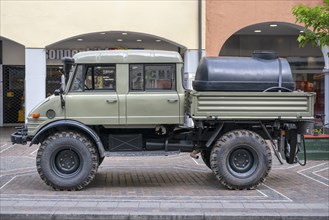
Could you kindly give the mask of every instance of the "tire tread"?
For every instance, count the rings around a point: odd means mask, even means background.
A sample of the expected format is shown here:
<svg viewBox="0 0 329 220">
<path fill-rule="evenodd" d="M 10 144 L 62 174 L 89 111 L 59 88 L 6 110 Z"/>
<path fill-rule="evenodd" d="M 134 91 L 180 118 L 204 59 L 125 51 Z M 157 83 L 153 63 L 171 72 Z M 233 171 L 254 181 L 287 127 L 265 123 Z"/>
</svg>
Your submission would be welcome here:
<svg viewBox="0 0 329 220">
<path fill-rule="evenodd" d="M 36 164 L 37 170 L 41 178 L 46 184 L 54 189 L 54 190 L 59 191 L 72 191 L 81 190 L 92 182 L 96 175 L 98 167 L 98 154 L 93 144 L 83 135 L 77 132 L 73 131 L 64 131 L 62 132 L 58 132 L 50 136 L 43 141 L 37 152 L 36 160 Z M 73 138 L 84 144 L 85 146 L 91 154 L 92 156 L 92 168 L 87 178 L 82 182 L 73 187 L 68 188 L 64 187 L 58 186 L 49 181 L 44 172 L 41 165 L 41 158 L 43 153 L 48 145 L 52 142 L 58 140 L 56 139 L 65 138 L 67 137 Z"/>
<path fill-rule="evenodd" d="M 260 184 L 264 182 L 270 171 L 272 166 L 272 160 L 271 151 L 269 147 L 264 139 L 254 132 L 247 130 L 234 130 L 223 135 L 215 144 L 212 150 L 210 157 L 210 162 L 211 168 L 219 182 L 227 188 L 229 189 L 242 190 L 246 189 L 251 190 L 257 188 Z M 237 137 L 246 137 L 248 136 L 256 141 L 263 146 L 262 147 L 265 151 L 265 155 L 269 161 L 266 165 L 266 171 L 259 179 L 256 183 L 249 185 L 239 185 L 228 182 L 225 177 L 226 174 L 221 173 L 218 164 L 218 156 L 220 153 L 221 148 L 225 147 L 226 143 L 231 140 Z"/>
</svg>

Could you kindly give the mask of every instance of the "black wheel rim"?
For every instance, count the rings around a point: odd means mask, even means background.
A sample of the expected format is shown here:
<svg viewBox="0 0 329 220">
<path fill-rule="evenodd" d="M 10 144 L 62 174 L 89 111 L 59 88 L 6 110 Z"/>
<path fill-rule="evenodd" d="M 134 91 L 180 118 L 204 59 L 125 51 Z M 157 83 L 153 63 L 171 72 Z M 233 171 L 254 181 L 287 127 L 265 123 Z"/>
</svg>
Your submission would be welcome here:
<svg viewBox="0 0 329 220">
<path fill-rule="evenodd" d="M 255 171 L 258 165 L 258 157 L 255 150 L 251 147 L 246 145 L 242 145 L 236 147 L 229 153 L 228 162 L 227 164 L 230 171 L 234 176 L 239 177 L 247 177 L 253 174 Z"/>
<path fill-rule="evenodd" d="M 80 157 L 78 153 L 72 149 L 68 148 L 62 148 L 55 152 L 53 155 L 51 163 L 53 171 L 59 176 L 63 177 L 64 178 L 68 178 L 76 175 L 81 169 Z"/>
</svg>

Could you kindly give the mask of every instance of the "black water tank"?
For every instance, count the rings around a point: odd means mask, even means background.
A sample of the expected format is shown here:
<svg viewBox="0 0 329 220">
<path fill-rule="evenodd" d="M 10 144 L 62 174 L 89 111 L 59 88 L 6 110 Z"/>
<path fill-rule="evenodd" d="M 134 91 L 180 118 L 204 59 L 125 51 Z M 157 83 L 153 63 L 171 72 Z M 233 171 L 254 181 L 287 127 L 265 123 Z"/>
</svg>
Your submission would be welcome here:
<svg viewBox="0 0 329 220">
<path fill-rule="evenodd" d="M 286 59 L 278 58 L 276 54 L 271 52 L 258 52 L 253 52 L 253 57 L 205 57 L 201 60 L 196 72 L 195 81 L 193 81 L 193 89 L 199 91 L 263 91 L 269 89 L 269 91 L 278 91 L 278 87 L 280 88 L 285 87 L 280 91 L 285 91 L 294 90 L 295 86 L 293 81 L 290 67 Z"/>
</svg>

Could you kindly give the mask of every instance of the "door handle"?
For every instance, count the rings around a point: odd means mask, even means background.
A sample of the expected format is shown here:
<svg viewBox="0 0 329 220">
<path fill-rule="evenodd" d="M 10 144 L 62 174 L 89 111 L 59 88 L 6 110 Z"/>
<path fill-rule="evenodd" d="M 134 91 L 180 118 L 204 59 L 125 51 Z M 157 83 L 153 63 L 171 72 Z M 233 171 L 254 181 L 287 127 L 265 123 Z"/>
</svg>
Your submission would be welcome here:
<svg viewBox="0 0 329 220">
<path fill-rule="evenodd" d="M 115 99 L 107 99 L 106 102 L 109 103 L 115 103 L 119 100 Z"/>
<path fill-rule="evenodd" d="M 173 103 L 178 102 L 178 99 L 169 99 L 167 100 L 169 103 Z"/>
</svg>

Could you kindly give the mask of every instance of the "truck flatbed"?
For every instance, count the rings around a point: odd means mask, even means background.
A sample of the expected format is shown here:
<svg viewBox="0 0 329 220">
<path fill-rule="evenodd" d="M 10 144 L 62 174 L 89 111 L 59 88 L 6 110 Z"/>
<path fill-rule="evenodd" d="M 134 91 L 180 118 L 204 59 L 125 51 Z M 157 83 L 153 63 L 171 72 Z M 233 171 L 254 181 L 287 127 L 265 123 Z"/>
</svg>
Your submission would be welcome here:
<svg viewBox="0 0 329 220">
<path fill-rule="evenodd" d="M 205 119 L 212 120 L 240 120 L 271 119 L 291 120 L 306 119 L 312 119 L 314 110 L 313 108 L 315 93 L 297 92 L 203 92 L 190 90 L 187 91 L 186 100 L 187 113 L 194 119 L 205 120 Z"/>
</svg>

